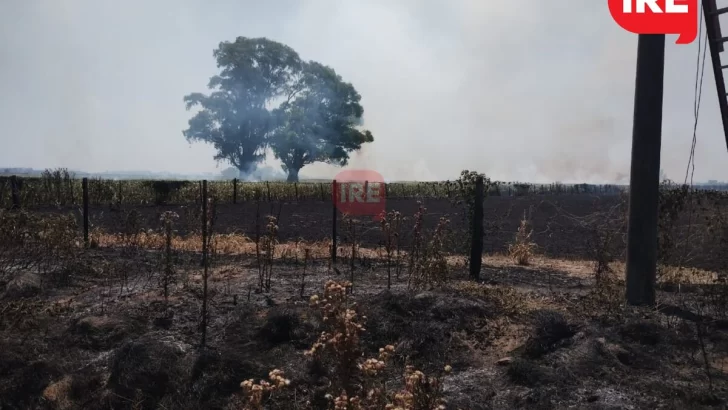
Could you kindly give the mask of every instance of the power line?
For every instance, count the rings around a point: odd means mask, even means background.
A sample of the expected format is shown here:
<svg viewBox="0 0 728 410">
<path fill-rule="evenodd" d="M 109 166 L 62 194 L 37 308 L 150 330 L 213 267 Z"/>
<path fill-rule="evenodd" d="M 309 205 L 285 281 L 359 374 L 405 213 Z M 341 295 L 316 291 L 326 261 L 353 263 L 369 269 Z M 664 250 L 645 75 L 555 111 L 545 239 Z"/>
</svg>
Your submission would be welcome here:
<svg viewBox="0 0 728 410">
<path fill-rule="evenodd" d="M 688 175 L 690 175 L 690 184 L 689 189 L 693 190 L 693 180 L 695 168 L 695 151 L 697 140 L 697 129 L 701 102 L 705 63 L 707 52 L 707 45 L 710 40 L 706 26 L 705 41 L 703 45 L 702 38 L 703 18 L 704 10 L 701 3 L 699 20 L 700 22 L 698 34 L 698 48 L 696 68 L 694 98 L 694 123 L 692 141 L 690 154 L 683 187 L 687 185 Z M 679 266 L 682 266 L 686 257 L 687 247 L 690 241 L 690 235 L 694 220 L 694 215 L 693 198 L 688 198 L 688 222 L 685 249 L 681 252 L 680 257 Z"/>
<path fill-rule="evenodd" d="M 690 185 L 692 188 L 695 168 L 695 151 L 697 140 L 697 128 L 699 121 L 699 114 L 701 102 L 705 64 L 707 53 L 708 35 L 707 28 L 705 31 L 706 42 L 702 42 L 703 20 L 704 10 L 701 3 L 699 11 L 698 49 L 696 67 L 694 98 L 694 123 L 692 141 L 690 153 L 684 181 L 686 185 L 690 175 Z"/>
</svg>

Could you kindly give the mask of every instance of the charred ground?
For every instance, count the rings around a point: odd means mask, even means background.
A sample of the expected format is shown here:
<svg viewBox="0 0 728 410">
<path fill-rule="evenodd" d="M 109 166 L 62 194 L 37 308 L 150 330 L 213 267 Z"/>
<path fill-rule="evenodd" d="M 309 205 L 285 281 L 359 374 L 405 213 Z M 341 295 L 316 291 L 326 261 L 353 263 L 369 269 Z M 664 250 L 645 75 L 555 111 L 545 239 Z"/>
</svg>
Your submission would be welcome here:
<svg viewBox="0 0 728 410">
<path fill-rule="evenodd" d="M 619 196 L 588 196 L 492 198 L 486 200 L 486 253 L 480 281 L 470 280 L 457 251 L 467 230 L 463 209 L 446 200 L 392 201 L 387 205 L 410 218 L 401 226 L 402 256 L 410 247 L 413 216 L 421 205 L 427 208 L 423 237 L 431 238 L 440 216 L 451 221 L 442 249 L 448 267 L 445 279 L 414 287 L 408 273 L 408 258 L 403 255 L 401 271 L 388 266 L 380 225 L 363 219 L 353 222 L 357 233 L 351 235 L 346 220 L 339 220 L 339 258 L 335 265 L 329 257 L 331 203 L 303 202 L 217 205 L 208 282 L 208 322 L 206 348 L 200 348 L 200 315 L 203 281 L 196 207 L 138 207 L 131 222 L 132 209 L 92 208 L 92 243 L 90 249 L 53 250 L 43 266 L 13 267 L 0 285 L 0 395 L 3 409 L 54 408 L 64 409 L 245 408 L 247 399 L 239 384 L 246 379 L 265 380 L 272 369 L 282 369 L 291 384 L 265 397 L 265 408 L 327 408 L 337 379 L 336 366 L 304 355 L 327 328 L 319 309 L 309 305 L 311 295 L 321 295 L 327 281 L 353 281 L 353 291 L 347 298 L 366 319 L 359 346 L 362 357 L 375 357 L 380 348 L 390 345 L 396 349 L 380 377 L 392 392 L 405 387 L 402 376 L 406 363 L 439 380 L 447 409 L 572 408 L 722 408 L 726 400 L 728 347 L 725 319 L 727 294 L 719 279 L 722 263 L 716 252 L 724 246 L 720 232 L 706 233 L 719 226 L 713 211 L 703 210 L 703 220 L 689 225 L 702 236 L 684 236 L 684 210 L 673 227 L 678 249 L 690 249 L 683 268 L 663 264 L 658 308 L 624 307 L 620 237 L 614 234 L 610 272 L 596 275 L 591 236 L 605 223 L 613 222 L 605 211 L 619 204 Z M 271 291 L 259 291 L 260 260 L 255 253 L 256 217 L 260 220 L 259 236 L 266 236 L 265 215 L 277 216 L 277 245 L 272 261 Z M 525 265 L 518 265 L 507 253 L 525 211 L 538 246 Z M 176 211 L 170 291 L 166 300 L 160 287 L 165 270 L 164 234 L 158 217 L 165 211 Z M 47 222 L 69 211 L 44 209 L 13 212 Z M 596 214 L 602 215 L 599 224 L 588 218 Z M 25 249 L 29 258 L 40 250 Z"/>
</svg>

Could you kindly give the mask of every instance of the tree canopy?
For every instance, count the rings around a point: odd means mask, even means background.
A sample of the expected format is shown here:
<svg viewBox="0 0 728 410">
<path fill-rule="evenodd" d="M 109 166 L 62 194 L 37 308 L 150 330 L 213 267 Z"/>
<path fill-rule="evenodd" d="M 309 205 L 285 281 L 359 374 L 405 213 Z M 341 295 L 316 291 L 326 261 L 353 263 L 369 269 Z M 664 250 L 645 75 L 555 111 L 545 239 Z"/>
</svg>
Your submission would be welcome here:
<svg viewBox="0 0 728 410">
<path fill-rule="evenodd" d="M 215 160 L 227 160 L 242 172 L 249 173 L 255 168 L 256 163 L 263 159 L 267 135 L 273 126 L 271 113 L 267 105 L 287 91 L 292 80 L 301 71 L 301 62 L 297 53 L 288 46 L 262 38 L 251 39 L 239 37 L 233 42 L 222 42 L 212 55 L 216 58 L 220 74 L 212 77 L 207 87 L 213 91 L 208 95 L 200 93 L 193 93 L 183 97 L 188 109 L 198 106 L 202 109 L 189 120 L 189 128 L 182 132 L 188 141 L 201 141 L 210 143 L 218 150 Z"/>
<path fill-rule="evenodd" d="M 319 161 L 345 166 L 349 158 L 349 153 L 360 148 L 362 144 L 374 141 L 371 132 L 357 129 L 364 111 L 360 103 L 361 97 L 350 83 L 343 82 L 333 69 L 316 62 L 303 63 L 302 74 L 294 88 L 295 97 L 284 102 L 274 113 L 276 127 L 270 137 L 270 145 L 276 157 L 282 161 L 284 168 L 288 173 L 288 181 L 297 181 L 299 170 L 306 165 Z"/>
<path fill-rule="evenodd" d="M 182 132 L 188 141 L 203 141 L 211 144 L 217 149 L 216 160 L 226 160 L 244 173 L 250 173 L 265 156 L 265 148 L 270 147 L 276 157 L 281 160 L 289 181 L 297 181 L 300 168 L 315 162 L 325 162 L 345 166 L 351 152 L 361 148 L 361 144 L 374 141 L 371 132 L 358 129 L 362 121 L 363 109 L 360 103 L 361 97 L 352 85 L 346 82 L 331 68 L 313 61 L 304 62 L 291 47 L 263 38 L 252 38 L 239 37 L 233 42 L 222 42 L 214 52 L 220 74 L 211 78 L 208 87 L 212 90 L 210 94 L 192 93 L 184 97 L 187 108 L 200 107 L 199 111 L 188 122 L 189 127 Z"/>
</svg>

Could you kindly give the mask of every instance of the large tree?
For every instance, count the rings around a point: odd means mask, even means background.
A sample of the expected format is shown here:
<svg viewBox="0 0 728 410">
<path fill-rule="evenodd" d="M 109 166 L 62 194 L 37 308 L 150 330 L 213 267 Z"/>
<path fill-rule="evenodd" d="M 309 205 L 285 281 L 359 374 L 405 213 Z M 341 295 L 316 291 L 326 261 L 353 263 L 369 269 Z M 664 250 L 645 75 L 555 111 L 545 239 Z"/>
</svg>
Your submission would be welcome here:
<svg viewBox="0 0 728 410">
<path fill-rule="evenodd" d="M 288 173 L 288 182 L 298 181 L 299 170 L 306 165 L 316 162 L 324 162 L 343 166 L 347 164 L 350 152 L 360 149 L 362 144 L 374 141 L 370 131 L 358 129 L 362 122 L 363 108 L 360 103 L 361 97 L 352 84 L 346 82 L 331 68 L 316 62 L 302 63 L 300 74 L 290 88 L 287 99 L 274 111 L 275 127 L 269 138 L 269 144 L 277 158 L 282 161 L 284 170 Z"/>
<path fill-rule="evenodd" d="M 188 110 L 196 106 L 201 109 L 188 122 L 189 127 L 182 132 L 188 141 L 200 141 L 212 144 L 218 152 L 214 159 L 228 161 L 243 173 L 251 173 L 260 160 L 264 159 L 268 133 L 273 129 L 274 121 L 269 105 L 277 100 L 285 99 L 291 88 L 301 75 L 302 63 L 297 53 L 288 46 L 263 38 L 251 38 L 239 37 L 233 42 L 222 42 L 213 54 L 221 73 L 209 80 L 210 94 L 192 93 L 183 98 Z"/>
<path fill-rule="evenodd" d="M 297 181 L 301 167 L 314 162 L 325 162 L 346 166 L 350 152 L 361 148 L 362 143 L 374 141 L 371 132 L 360 130 L 363 109 L 360 103 L 361 97 L 351 84 L 343 81 L 333 69 L 316 62 L 304 62 L 292 48 L 264 38 L 239 37 L 233 42 L 222 42 L 214 52 L 220 74 L 211 78 L 208 86 L 211 90 L 211 94 L 194 93 L 184 97 L 187 109 L 196 107 L 202 108 L 189 121 L 189 128 L 182 132 L 188 141 L 201 141 L 213 144 L 217 151 L 216 160 L 227 160 L 245 175 L 254 171 L 256 164 L 265 157 L 265 150 L 268 146 L 281 161 L 290 181 Z"/>
</svg>

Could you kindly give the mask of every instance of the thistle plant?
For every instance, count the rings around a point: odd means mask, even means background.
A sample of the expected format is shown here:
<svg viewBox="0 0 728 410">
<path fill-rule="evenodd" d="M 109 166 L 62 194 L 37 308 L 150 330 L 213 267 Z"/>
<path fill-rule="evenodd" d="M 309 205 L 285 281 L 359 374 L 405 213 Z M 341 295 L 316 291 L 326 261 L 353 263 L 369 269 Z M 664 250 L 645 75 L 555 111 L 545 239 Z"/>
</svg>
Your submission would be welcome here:
<svg viewBox="0 0 728 410">
<path fill-rule="evenodd" d="M 323 296 L 313 295 L 310 300 L 311 306 L 320 309 L 323 316 L 323 321 L 328 330 L 321 333 L 318 339 L 306 353 L 307 356 L 315 357 L 320 360 L 325 357 L 330 358 L 333 364 L 336 377 L 332 380 L 335 390 L 343 391 L 350 396 L 356 392 L 352 378 L 358 369 L 357 362 L 361 355 L 359 348 L 360 336 L 365 329 L 360 320 L 366 320 L 366 317 L 359 317 L 355 309 L 356 304 L 348 300 L 347 295 L 351 282 L 338 283 L 330 280 L 325 286 Z"/>
<path fill-rule="evenodd" d="M 399 277 L 399 270 L 400 266 L 399 255 L 399 230 L 402 219 L 401 214 L 397 211 L 391 211 L 388 213 L 382 211 L 380 224 L 384 238 L 384 243 L 387 259 L 387 274 L 388 276 L 387 289 L 391 289 L 392 275 L 392 254 L 396 251 L 397 264 L 396 269 L 396 276 Z"/>
<path fill-rule="evenodd" d="M 347 234 L 347 237 L 350 242 L 351 246 L 351 251 L 349 259 L 349 267 L 350 281 L 349 292 L 353 292 L 354 277 L 355 265 L 355 260 L 357 252 L 358 246 L 358 242 L 356 226 L 356 220 L 352 219 L 350 215 L 344 213 L 343 220 Z"/>
<path fill-rule="evenodd" d="M 262 269 L 260 270 L 259 283 L 259 290 L 269 292 L 271 289 L 271 283 L 273 268 L 273 262 L 275 255 L 275 251 L 278 241 L 277 236 L 278 232 L 277 219 L 273 216 L 268 216 L 268 222 L 266 226 L 266 234 L 261 239 L 260 249 L 262 250 Z"/>
<path fill-rule="evenodd" d="M 537 245 L 531 240 L 532 230 L 524 210 L 524 214 L 517 232 L 516 234 L 514 243 L 509 245 L 509 254 L 518 265 L 528 265 L 531 257 Z"/>
<path fill-rule="evenodd" d="M 164 247 L 164 258 L 163 262 L 164 268 L 162 279 L 163 294 L 165 299 L 165 304 L 168 301 L 169 287 L 174 281 L 174 276 L 175 272 L 172 253 L 173 253 L 172 245 L 174 221 L 180 217 L 175 212 L 167 211 L 161 215 L 160 219 L 164 225 L 165 244 Z"/>
<path fill-rule="evenodd" d="M 440 377 L 429 377 L 412 366 L 406 366 L 404 373 L 404 387 L 398 391 L 388 391 L 384 373 L 387 369 L 395 352 L 395 346 L 389 345 L 380 348 L 377 356 L 364 359 L 360 343 L 362 334 L 366 331 L 363 324 L 367 317 L 358 315 L 355 303 L 349 300 L 347 289 L 351 283 L 330 281 L 325 284 L 323 295 L 315 295 L 310 298 L 310 305 L 321 312 L 326 330 L 318 338 L 305 355 L 330 368 L 330 386 L 325 396 L 329 401 L 330 408 L 345 410 L 394 409 L 409 410 L 435 410 L 444 409 L 444 403 L 442 399 L 442 385 Z M 271 382 L 262 381 L 256 385 L 251 379 L 242 383 L 246 400 L 246 409 L 262 409 L 262 404 L 266 396 L 290 384 L 284 377 L 282 371 L 274 370 L 270 376 Z M 445 366 L 445 374 L 453 369 L 449 366 Z"/>
<path fill-rule="evenodd" d="M 265 409 L 263 405 L 266 398 L 278 390 L 290 385 L 290 380 L 286 379 L 284 372 L 278 369 L 274 369 L 269 374 L 269 381 L 263 380 L 257 383 L 252 379 L 245 380 L 240 385 L 243 390 L 243 394 L 245 398 L 245 410 L 260 410 Z"/>
<path fill-rule="evenodd" d="M 410 289 L 418 289 L 442 284 L 446 281 L 449 273 L 449 269 L 444 251 L 448 228 L 450 222 L 447 218 L 441 217 L 429 241 L 425 242 L 422 230 L 423 220 L 426 209 L 421 206 L 415 216 L 415 225 L 414 230 L 412 252 L 410 256 L 409 277 L 409 284 Z"/>
<path fill-rule="evenodd" d="M 426 213 L 426 208 L 418 201 L 418 209 L 414 216 L 414 224 L 413 231 L 408 270 L 408 275 L 411 279 L 415 271 L 416 267 L 422 251 L 423 243 L 423 232 L 424 216 Z"/>
</svg>

